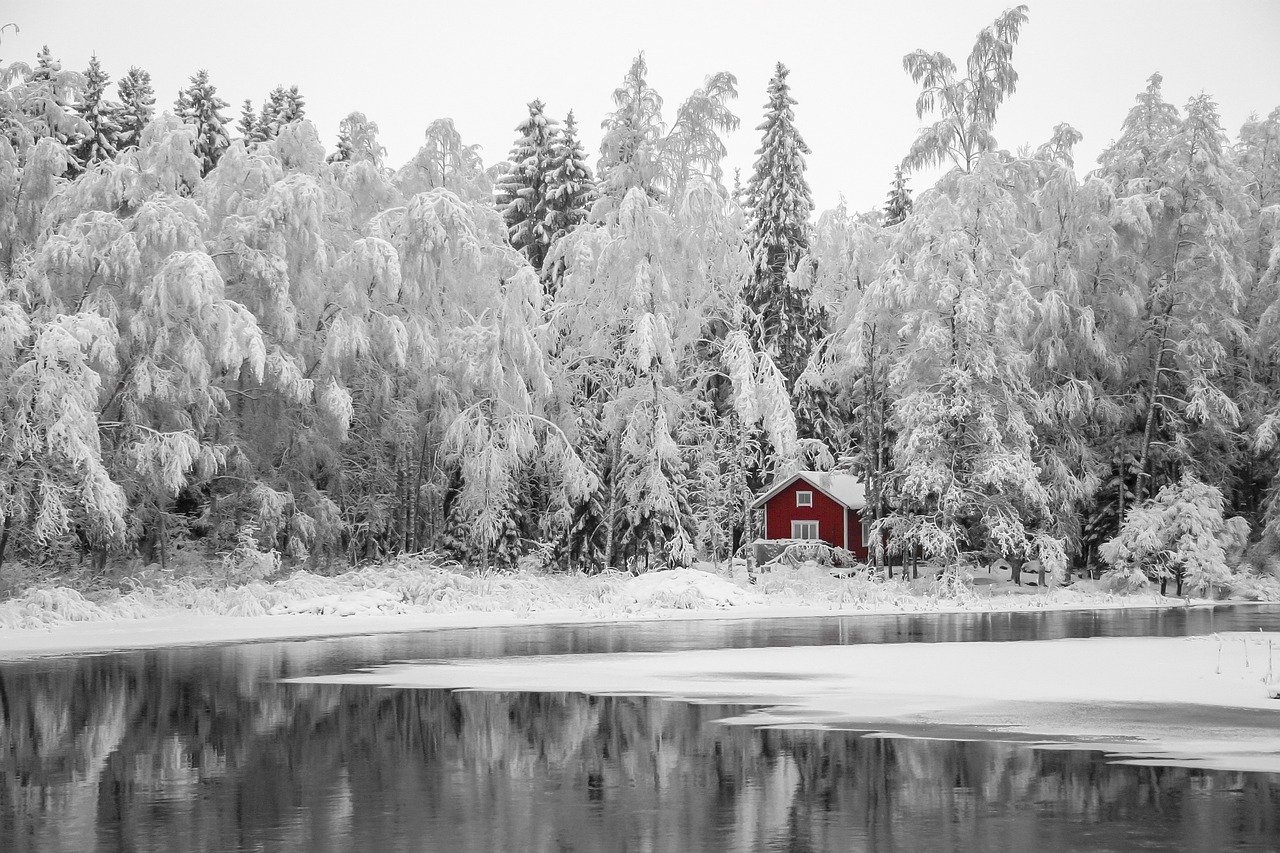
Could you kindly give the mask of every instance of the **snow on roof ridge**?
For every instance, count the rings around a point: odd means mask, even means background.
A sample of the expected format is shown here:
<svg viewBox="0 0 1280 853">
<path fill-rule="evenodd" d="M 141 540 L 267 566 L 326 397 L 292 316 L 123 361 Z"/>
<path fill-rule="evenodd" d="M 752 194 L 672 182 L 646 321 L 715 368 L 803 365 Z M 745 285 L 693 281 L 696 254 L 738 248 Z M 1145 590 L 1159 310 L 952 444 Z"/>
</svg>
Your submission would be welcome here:
<svg viewBox="0 0 1280 853">
<path fill-rule="evenodd" d="M 798 478 L 802 479 L 849 509 L 863 509 L 866 505 L 865 488 L 862 482 L 854 475 L 841 472 L 798 471 L 778 479 L 758 498 L 753 503 L 753 508 L 760 508 L 771 498 Z"/>
</svg>

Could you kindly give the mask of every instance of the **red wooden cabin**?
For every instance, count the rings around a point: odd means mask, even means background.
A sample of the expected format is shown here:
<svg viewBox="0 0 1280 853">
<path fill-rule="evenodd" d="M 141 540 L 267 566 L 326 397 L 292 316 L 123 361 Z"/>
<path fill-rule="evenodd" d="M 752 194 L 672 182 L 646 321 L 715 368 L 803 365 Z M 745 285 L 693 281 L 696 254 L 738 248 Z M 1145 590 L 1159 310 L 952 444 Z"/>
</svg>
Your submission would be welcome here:
<svg viewBox="0 0 1280 853">
<path fill-rule="evenodd" d="M 827 472 L 802 471 L 775 481 L 753 504 L 753 509 L 763 509 L 763 531 L 760 538 L 764 540 L 798 539 L 821 540 L 829 545 L 846 549 L 862 561 L 868 560 L 868 534 L 862 517 L 866 506 L 865 487 L 853 475 Z"/>
</svg>

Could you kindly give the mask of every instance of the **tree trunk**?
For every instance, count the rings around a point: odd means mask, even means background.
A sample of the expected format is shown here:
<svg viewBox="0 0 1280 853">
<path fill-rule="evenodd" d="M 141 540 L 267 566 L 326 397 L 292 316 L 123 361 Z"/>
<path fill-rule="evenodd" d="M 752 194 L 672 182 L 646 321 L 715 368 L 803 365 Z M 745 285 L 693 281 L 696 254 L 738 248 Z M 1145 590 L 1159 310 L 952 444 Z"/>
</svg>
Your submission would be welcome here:
<svg viewBox="0 0 1280 853">
<path fill-rule="evenodd" d="M 6 516 L 4 522 L 3 526 L 0 530 L 0 567 L 2 567 L 4 562 L 8 541 L 10 534 L 12 520 L 12 516 Z"/>
<path fill-rule="evenodd" d="M 1021 585 L 1021 573 L 1024 561 L 1023 557 L 1016 556 L 1010 559 L 1011 571 L 1011 581 L 1016 585 Z"/>
<path fill-rule="evenodd" d="M 165 513 L 160 511 L 157 527 L 157 544 L 159 551 L 159 560 L 162 574 L 167 570 L 167 542 L 165 518 Z"/>
<path fill-rule="evenodd" d="M 428 437 L 427 431 L 424 427 L 420 445 L 418 463 L 416 471 L 412 500 L 415 508 L 412 543 L 414 553 L 423 550 L 423 534 L 425 530 L 423 518 L 423 509 L 420 497 L 425 476 L 425 465 L 427 453 Z"/>
<path fill-rule="evenodd" d="M 614 568 L 616 559 L 615 548 L 616 506 L 617 502 L 617 486 L 618 444 L 615 438 L 611 436 L 610 445 L 611 465 L 610 469 L 608 502 L 605 519 L 606 525 L 605 564 L 606 568 Z"/>
</svg>

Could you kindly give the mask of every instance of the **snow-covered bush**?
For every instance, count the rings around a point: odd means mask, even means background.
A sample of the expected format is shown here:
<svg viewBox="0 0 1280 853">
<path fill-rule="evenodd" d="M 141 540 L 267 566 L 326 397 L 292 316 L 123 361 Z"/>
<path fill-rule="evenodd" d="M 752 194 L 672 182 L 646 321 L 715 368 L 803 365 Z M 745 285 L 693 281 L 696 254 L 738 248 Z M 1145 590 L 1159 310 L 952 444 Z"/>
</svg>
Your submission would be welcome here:
<svg viewBox="0 0 1280 853">
<path fill-rule="evenodd" d="M 824 542 L 811 540 L 789 540 L 782 546 L 781 550 L 770 562 L 795 567 L 811 562 L 833 567 L 844 568 L 853 567 L 859 563 L 856 555 L 845 549 L 829 545 Z"/>
<path fill-rule="evenodd" d="M 237 531 L 237 543 L 234 549 L 222 557 L 221 563 L 222 579 L 228 583 L 239 584 L 255 580 L 261 580 L 276 574 L 281 566 L 281 555 L 273 549 L 266 552 L 259 549 L 257 541 L 257 526 L 247 523 Z"/>
<path fill-rule="evenodd" d="M 1224 500 L 1221 490 L 1200 481 L 1190 474 L 1184 474 L 1181 480 L 1166 486 L 1153 498 L 1131 509 L 1127 514 L 1118 535 L 1102 546 L 1101 557 L 1112 567 L 1105 579 L 1114 590 L 1130 592 L 1143 588 L 1153 579 L 1176 581 L 1179 595 L 1185 583 L 1192 591 L 1209 593 L 1226 588 L 1232 580 L 1232 569 L 1227 560 L 1228 549 L 1237 549 L 1241 536 L 1247 534 L 1247 524 L 1241 519 L 1224 519 Z"/>
</svg>

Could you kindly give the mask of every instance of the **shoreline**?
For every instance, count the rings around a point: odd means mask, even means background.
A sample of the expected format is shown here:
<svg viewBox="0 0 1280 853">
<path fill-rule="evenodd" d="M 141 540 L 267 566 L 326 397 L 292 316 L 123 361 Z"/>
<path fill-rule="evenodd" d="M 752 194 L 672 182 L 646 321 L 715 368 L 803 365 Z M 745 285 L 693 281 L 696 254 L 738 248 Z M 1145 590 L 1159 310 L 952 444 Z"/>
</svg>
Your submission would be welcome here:
<svg viewBox="0 0 1280 853">
<path fill-rule="evenodd" d="M 348 616 L 309 614 L 249 616 L 214 615 L 183 611 L 134 619 L 67 622 L 45 627 L 0 629 L 0 662 L 179 648 L 336 639 L 364 636 L 494 628 L 621 625 L 670 621 L 725 621 L 824 618 L 926 616 L 1115 610 L 1211 609 L 1221 607 L 1277 607 L 1275 602 L 1192 600 L 1173 599 L 1162 604 L 1145 598 L 1139 602 L 1115 601 L 1055 604 L 1009 600 L 1010 606 L 989 606 L 998 602 L 987 600 L 975 606 L 938 606 L 925 609 L 883 608 L 825 608 L 805 605 L 751 604 L 705 609 L 671 609 L 604 616 L 574 609 L 556 609 L 519 614 L 514 611 L 466 611 L 450 613 L 406 613 Z"/>
</svg>

